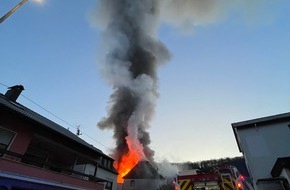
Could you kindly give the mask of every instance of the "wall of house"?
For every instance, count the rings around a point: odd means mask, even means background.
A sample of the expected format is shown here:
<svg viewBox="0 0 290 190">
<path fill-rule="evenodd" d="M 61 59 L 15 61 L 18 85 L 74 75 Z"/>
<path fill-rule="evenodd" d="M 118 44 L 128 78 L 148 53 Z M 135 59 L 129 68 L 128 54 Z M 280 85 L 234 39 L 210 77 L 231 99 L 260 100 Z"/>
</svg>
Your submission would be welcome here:
<svg viewBox="0 0 290 190">
<path fill-rule="evenodd" d="M 255 127 L 254 124 L 252 128 L 237 129 L 237 137 L 240 145 L 252 178 L 253 178 L 254 185 L 256 188 L 256 183 L 258 179 L 271 178 L 271 171 L 275 163 L 277 158 L 290 156 L 290 150 L 288 145 L 290 144 L 290 135 L 289 122 L 277 123 Z"/>
<path fill-rule="evenodd" d="M 16 133 L 16 134 L 13 140 L 8 148 L 9 151 L 15 152 L 20 154 L 24 154 L 25 153 L 28 146 L 33 135 L 33 132 L 30 127 L 31 125 L 30 123 L 26 122 L 20 118 L 6 113 L 1 113 L 0 118 L 0 127 L 4 128 Z"/>
<path fill-rule="evenodd" d="M 154 190 L 161 186 L 161 184 L 162 186 L 164 181 L 160 179 L 125 179 L 123 185 L 123 190 Z M 134 180 L 134 182 L 132 185 L 132 180 Z"/>
<path fill-rule="evenodd" d="M 27 179 L 34 178 L 38 180 L 35 180 L 41 182 L 46 179 L 56 185 L 62 184 L 66 184 L 67 186 L 71 186 L 86 187 L 87 189 L 102 190 L 104 189 L 104 185 L 100 183 L 93 182 L 77 178 L 70 175 L 66 175 L 30 165 L 25 164 L 21 162 L 19 158 L 12 156 L 4 155 L 4 157 L 0 157 L 0 178 L 2 172 L 8 173 L 12 176 L 22 176 L 23 179 Z M 24 155 L 33 137 L 34 133 L 32 125 L 37 125 L 35 122 L 35 124 L 22 119 L 22 118 L 15 115 L 10 114 L 6 112 L 1 112 L 0 117 L 0 127 L 7 130 L 11 131 L 15 133 L 15 137 L 11 142 L 8 148 L 9 151 Z M 87 172 L 90 172 L 91 167 L 87 167 Z M 13 180 L 13 178 L 7 178 L 7 180 Z"/>
<path fill-rule="evenodd" d="M 106 170 L 101 168 L 97 168 L 97 172 L 96 177 L 98 177 L 98 178 L 110 181 L 113 183 L 112 188 L 112 190 L 116 190 L 117 188 L 117 174 L 112 173 Z"/>
<path fill-rule="evenodd" d="M 69 185 L 73 184 L 82 187 L 88 187 L 87 189 L 102 190 L 106 189 L 105 188 L 104 184 L 80 179 L 72 176 L 47 170 L 22 163 L 20 161 L 21 159 L 13 156 L 5 155 L 2 157 L 0 157 L 0 175 L 2 171 L 4 171 L 16 175 L 21 175 L 25 176 L 29 178 L 32 177 L 38 178 L 40 180 L 49 180 L 53 181 L 57 183 L 66 183 Z M 24 155 L 34 135 L 34 128 L 37 123 L 27 121 L 18 115 L 11 114 L 11 113 L 1 109 L 0 112 L 0 127 L 15 133 L 15 136 L 8 148 L 9 151 Z M 98 168 L 96 177 L 107 180 L 112 182 L 112 190 L 117 190 L 117 175 L 106 170 Z M 94 174 L 95 166 L 91 164 L 87 164 L 85 165 L 81 165 L 80 168 L 86 174 Z"/>
</svg>

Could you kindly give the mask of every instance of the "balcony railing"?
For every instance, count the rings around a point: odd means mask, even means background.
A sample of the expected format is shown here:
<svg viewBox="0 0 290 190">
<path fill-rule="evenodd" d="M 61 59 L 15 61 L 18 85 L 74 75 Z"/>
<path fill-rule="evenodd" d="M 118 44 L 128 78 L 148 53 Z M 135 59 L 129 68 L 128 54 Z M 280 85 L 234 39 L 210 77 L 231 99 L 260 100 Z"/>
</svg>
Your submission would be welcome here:
<svg viewBox="0 0 290 190">
<path fill-rule="evenodd" d="M 36 158 L 30 157 L 17 153 L 9 151 L 4 149 L 0 149 L 0 157 L 2 157 L 5 155 L 7 155 L 16 159 L 16 160 L 20 160 L 23 163 L 39 167 L 40 168 L 46 168 L 49 170 L 63 174 L 69 175 L 80 179 L 89 181 L 94 182 L 105 182 L 105 180 L 95 177 L 95 176 L 83 173 L 69 169 L 61 167 L 61 166 L 50 163 L 46 161 L 42 161 Z"/>
</svg>

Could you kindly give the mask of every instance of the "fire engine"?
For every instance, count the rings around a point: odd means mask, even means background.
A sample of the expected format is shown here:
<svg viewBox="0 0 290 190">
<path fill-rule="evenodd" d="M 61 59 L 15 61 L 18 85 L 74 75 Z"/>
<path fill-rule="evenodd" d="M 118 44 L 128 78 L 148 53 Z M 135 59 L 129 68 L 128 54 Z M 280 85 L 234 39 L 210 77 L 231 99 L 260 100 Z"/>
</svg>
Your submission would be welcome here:
<svg viewBox="0 0 290 190">
<path fill-rule="evenodd" d="M 240 174 L 236 167 L 229 165 L 225 165 L 227 166 L 220 166 L 205 170 L 192 170 L 179 172 L 179 173 L 177 177 L 179 187 L 180 185 L 180 190 L 247 190 L 251 190 L 252 188 L 249 189 L 248 184 L 246 187 L 244 181 L 244 177 Z"/>
</svg>

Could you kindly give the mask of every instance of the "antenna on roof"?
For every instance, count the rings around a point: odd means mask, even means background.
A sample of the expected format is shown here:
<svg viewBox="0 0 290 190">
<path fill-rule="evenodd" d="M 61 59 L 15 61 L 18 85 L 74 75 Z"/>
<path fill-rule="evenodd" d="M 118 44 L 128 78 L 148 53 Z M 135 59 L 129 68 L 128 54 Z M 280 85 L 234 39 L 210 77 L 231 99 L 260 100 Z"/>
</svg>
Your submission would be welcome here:
<svg viewBox="0 0 290 190">
<path fill-rule="evenodd" d="M 76 135 L 79 136 L 83 134 L 80 132 L 80 125 L 77 126 L 77 131 Z"/>
</svg>

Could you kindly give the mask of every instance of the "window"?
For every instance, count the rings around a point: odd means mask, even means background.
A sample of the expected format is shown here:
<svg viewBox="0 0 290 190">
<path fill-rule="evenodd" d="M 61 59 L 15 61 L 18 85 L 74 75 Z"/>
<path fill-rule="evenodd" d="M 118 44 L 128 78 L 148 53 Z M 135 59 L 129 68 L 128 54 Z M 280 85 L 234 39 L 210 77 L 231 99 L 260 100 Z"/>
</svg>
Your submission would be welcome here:
<svg viewBox="0 0 290 190">
<path fill-rule="evenodd" d="M 206 180 L 206 178 L 200 178 L 200 182 L 205 182 Z"/>
<path fill-rule="evenodd" d="M 104 159 L 103 162 L 103 166 L 106 167 L 107 167 L 107 159 Z"/>
<path fill-rule="evenodd" d="M 236 175 L 235 173 L 236 176 L 235 176 L 237 179 L 240 175 L 239 171 L 236 171 Z"/>
<path fill-rule="evenodd" d="M 7 130 L 3 128 L 0 128 L 0 150 L 7 150 L 15 135 L 15 133 L 11 131 Z M 4 153 L 0 153 L 0 158 L 3 154 Z"/>
<path fill-rule="evenodd" d="M 135 187 L 135 180 L 131 180 L 130 183 L 130 187 Z"/>
<path fill-rule="evenodd" d="M 112 189 L 112 184 L 114 184 L 110 181 L 107 181 L 105 188 L 105 189 L 110 190 Z"/>
<path fill-rule="evenodd" d="M 111 161 L 109 159 L 107 163 L 107 168 L 109 168 L 110 170 L 111 166 Z"/>
</svg>

